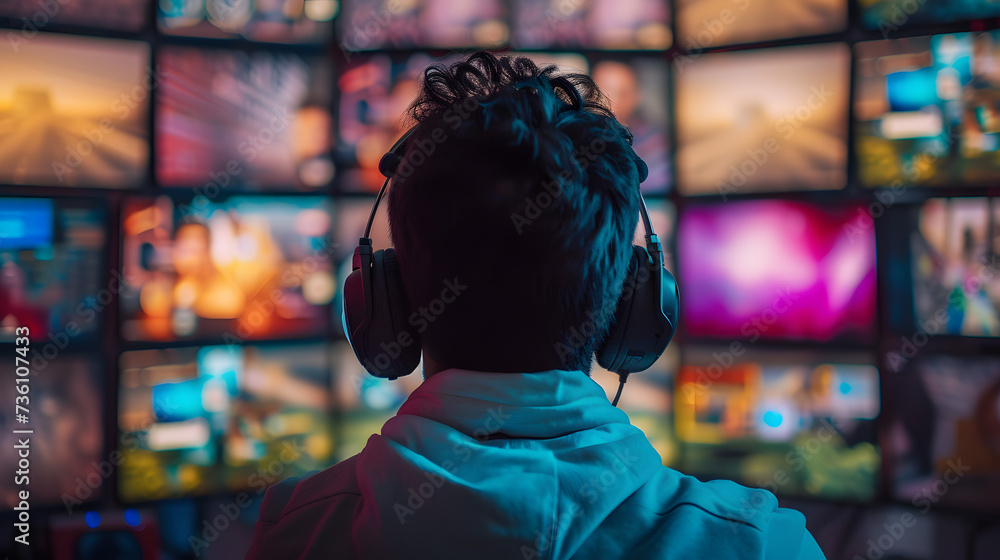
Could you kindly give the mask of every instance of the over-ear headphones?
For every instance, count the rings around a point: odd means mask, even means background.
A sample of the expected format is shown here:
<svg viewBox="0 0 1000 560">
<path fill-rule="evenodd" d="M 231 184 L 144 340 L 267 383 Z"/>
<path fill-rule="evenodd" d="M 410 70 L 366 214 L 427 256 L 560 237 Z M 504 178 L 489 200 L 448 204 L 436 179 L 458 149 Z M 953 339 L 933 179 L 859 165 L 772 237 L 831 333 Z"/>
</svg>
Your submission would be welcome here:
<svg viewBox="0 0 1000 560">
<path fill-rule="evenodd" d="M 352 272 L 345 281 L 343 293 L 344 309 L 344 331 L 359 360 L 373 376 L 392 379 L 411 373 L 418 365 L 421 355 L 420 336 L 407 321 L 410 311 L 393 248 L 373 251 L 370 232 L 378 206 L 402 160 L 408 139 L 413 132 L 410 128 L 381 159 L 378 169 L 386 178 L 375 200 L 365 231 L 353 256 Z M 665 350 L 674 333 L 678 317 L 678 288 L 673 275 L 663 267 L 662 245 L 652 227 L 648 211 L 640 194 L 640 214 L 645 233 L 645 246 L 634 245 L 632 256 L 610 331 L 596 352 L 597 361 L 603 368 L 619 374 L 623 385 L 628 374 L 648 369 Z M 637 155 L 635 159 L 640 183 L 648 176 L 648 167 Z"/>
</svg>

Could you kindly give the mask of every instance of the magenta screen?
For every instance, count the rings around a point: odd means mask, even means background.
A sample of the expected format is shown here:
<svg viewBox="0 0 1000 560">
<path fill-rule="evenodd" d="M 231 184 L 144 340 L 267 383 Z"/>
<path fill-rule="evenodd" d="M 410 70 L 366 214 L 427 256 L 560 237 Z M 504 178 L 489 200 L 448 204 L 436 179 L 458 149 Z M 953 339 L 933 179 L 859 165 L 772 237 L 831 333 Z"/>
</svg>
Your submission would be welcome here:
<svg viewBox="0 0 1000 560">
<path fill-rule="evenodd" d="M 813 205 L 787 201 L 748 201 L 690 208 L 682 216 L 677 237 L 683 321 L 689 334 L 695 336 L 757 340 L 761 338 L 820 340 L 864 338 L 872 333 L 876 306 L 875 230 L 864 206 L 821 208 Z"/>
</svg>

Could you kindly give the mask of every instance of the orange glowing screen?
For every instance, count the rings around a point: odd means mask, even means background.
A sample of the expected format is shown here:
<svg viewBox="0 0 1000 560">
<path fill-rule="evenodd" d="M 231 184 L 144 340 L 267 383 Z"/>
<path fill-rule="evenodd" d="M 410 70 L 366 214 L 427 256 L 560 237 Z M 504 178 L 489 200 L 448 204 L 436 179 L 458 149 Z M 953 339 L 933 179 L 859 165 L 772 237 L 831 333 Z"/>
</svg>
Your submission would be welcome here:
<svg viewBox="0 0 1000 560">
<path fill-rule="evenodd" d="M 3 41 L 0 47 L 0 144 L 0 181 L 21 184 L 126 188 L 139 186 L 145 176 L 148 159 L 148 132 L 146 124 L 150 90 L 158 85 L 159 75 L 149 65 L 149 46 L 140 42 L 40 34 L 28 41 L 20 42 Z"/>
<path fill-rule="evenodd" d="M 327 200 L 317 197 L 236 197 L 220 202 L 202 198 L 176 205 L 166 197 L 155 199 L 135 199 L 125 202 L 123 225 L 123 268 L 127 285 L 121 294 L 122 334 L 128 340 L 179 340 L 226 336 L 243 340 L 289 338 L 322 332 L 329 322 L 328 307 L 336 292 L 329 235 L 332 222 Z"/>
<path fill-rule="evenodd" d="M 822 45 L 711 54 L 685 59 L 677 74 L 676 105 L 678 186 L 684 194 L 732 194 L 745 192 L 838 189 L 846 185 L 848 98 L 850 54 L 845 44 Z"/>
</svg>

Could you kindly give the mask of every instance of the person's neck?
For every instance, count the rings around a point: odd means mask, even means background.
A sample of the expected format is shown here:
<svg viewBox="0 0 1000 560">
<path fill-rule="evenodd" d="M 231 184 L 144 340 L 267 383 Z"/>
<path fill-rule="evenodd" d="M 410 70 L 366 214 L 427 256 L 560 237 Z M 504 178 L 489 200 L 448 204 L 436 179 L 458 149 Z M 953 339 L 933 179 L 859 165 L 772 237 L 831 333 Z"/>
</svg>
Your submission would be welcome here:
<svg viewBox="0 0 1000 560">
<path fill-rule="evenodd" d="M 431 357 L 424 352 L 422 357 L 423 363 L 423 373 L 424 379 L 427 379 L 433 375 L 449 368 Z"/>
<path fill-rule="evenodd" d="M 423 371 L 423 377 L 426 379 L 442 371 L 455 368 L 462 369 L 469 369 L 458 366 L 446 361 L 439 361 L 428 355 L 426 350 L 422 353 Z M 566 369 L 562 364 L 535 364 L 535 367 L 526 367 L 513 370 L 509 368 L 502 368 L 486 370 L 481 371 L 506 372 L 515 371 L 519 373 L 539 372 L 557 369 Z"/>
</svg>

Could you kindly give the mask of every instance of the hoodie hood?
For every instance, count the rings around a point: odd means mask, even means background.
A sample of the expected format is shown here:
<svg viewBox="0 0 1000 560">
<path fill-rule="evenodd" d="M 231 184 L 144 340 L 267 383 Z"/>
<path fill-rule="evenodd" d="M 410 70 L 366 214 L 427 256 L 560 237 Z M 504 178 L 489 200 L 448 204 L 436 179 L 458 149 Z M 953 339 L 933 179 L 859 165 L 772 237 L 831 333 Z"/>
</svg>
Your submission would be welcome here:
<svg viewBox="0 0 1000 560">
<path fill-rule="evenodd" d="M 446 370 L 427 379 L 406 401 L 396 416 L 383 425 L 382 434 L 372 436 L 357 462 L 355 471 L 364 502 L 354 521 L 355 542 L 365 542 L 365 558 L 422 557 L 531 558 L 569 558 L 613 511 L 663 468 L 659 456 L 639 429 L 630 425 L 626 414 L 610 404 L 602 388 L 583 372 L 555 371 L 526 374 L 505 374 Z M 425 538 L 431 534 L 448 536 L 437 541 Z"/>
</svg>

